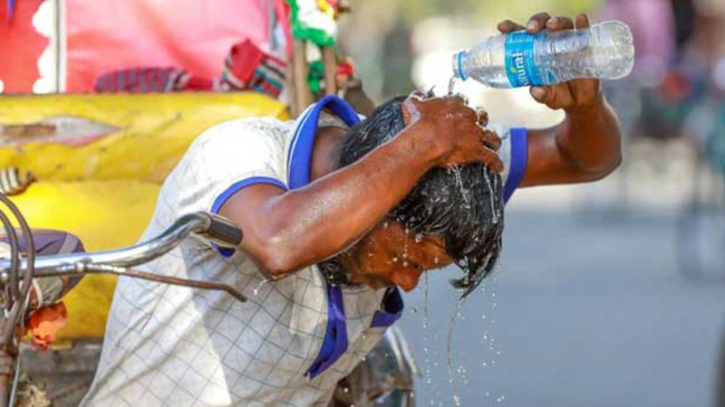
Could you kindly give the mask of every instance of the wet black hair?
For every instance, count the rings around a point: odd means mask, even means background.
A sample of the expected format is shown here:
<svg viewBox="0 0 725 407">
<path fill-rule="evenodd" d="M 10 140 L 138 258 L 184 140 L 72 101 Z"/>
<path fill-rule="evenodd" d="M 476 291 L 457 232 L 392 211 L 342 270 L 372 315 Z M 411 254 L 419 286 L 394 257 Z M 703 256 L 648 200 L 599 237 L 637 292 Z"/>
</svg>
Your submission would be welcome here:
<svg viewBox="0 0 725 407">
<path fill-rule="evenodd" d="M 481 164 L 473 164 L 449 169 L 435 168 L 426 173 L 413 190 L 391 212 L 387 217 L 402 224 L 414 234 L 437 235 L 444 237 L 447 253 L 464 272 L 466 276 L 451 281 L 452 285 L 461 292 L 462 299 L 470 294 L 493 269 L 498 261 L 502 247 L 503 217 L 503 190 L 501 176 Z M 378 107 L 371 116 L 351 129 L 343 140 L 339 157 L 338 169 L 352 164 L 379 146 L 389 141 L 405 128 L 402 110 L 403 97 L 397 97 Z"/>
</svg>

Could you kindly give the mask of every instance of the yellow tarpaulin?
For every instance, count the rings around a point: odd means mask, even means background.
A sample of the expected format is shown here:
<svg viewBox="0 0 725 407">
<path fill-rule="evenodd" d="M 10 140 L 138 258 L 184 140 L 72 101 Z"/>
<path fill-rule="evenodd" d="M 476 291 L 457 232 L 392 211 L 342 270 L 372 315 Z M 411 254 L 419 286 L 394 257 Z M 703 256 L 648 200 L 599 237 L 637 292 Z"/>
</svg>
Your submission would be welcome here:
<svg viewBox="0 0 725 407">
<path fill-rule="evenodd" d="M 14 96 L 0 98 L 0 143 L 0 168 L 12 166 L 31 171 L 40 180 L 23 193 L 12 198 L 34 228 L 49 228 L 69 231 L 80 237 L 88 251 L 118 248 L 135 243 L 150 219 L 161 183 L 196 136 L 210 126 L 230 119 L 259 116 L 285 118 L 287 114 L 283 105 L 267 97 L 252 93 L 217 94 L 203 93 L 183 94 Z M 102 336 L 116 278 L 106 276 L 88 276 L 65 299 L 69 312 L 69 322 L 59 337 L 70 339 Z"/>
</svg>

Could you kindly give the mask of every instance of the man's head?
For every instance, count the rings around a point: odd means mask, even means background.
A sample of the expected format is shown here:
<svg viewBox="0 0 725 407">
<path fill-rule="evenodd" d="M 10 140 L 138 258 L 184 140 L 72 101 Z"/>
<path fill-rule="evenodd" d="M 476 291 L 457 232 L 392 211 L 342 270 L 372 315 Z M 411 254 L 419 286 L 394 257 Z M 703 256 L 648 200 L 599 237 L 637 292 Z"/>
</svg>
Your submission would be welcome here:
<svg viewBox="0 0 725 407">
<path fill-rule="evenodd" d="M 454 262 L 466 272 L 465 276 L 452 282 L 465 296 L 475 289 L 482 280 L 494 267 L 500 254 L 503 225 L 503 203 L 501 177 L 480 164 L 472 164 L 453 169 L 436 168 L 429 171 L 405 199 L 388 215 L 386 219 L 343 256 L 343 263 L 355 282 L 366 283 L 376 287 L 393 283 L 408 291 L 415 287 L 422 272 L 442 267 Z M 338 168 L 351 164 L 391 139 L 406 127 L 402 111 L 403 98 L 396 98 L 377 108 L 370 117 L 349 131 L 342 143 Z"/>
</svg>

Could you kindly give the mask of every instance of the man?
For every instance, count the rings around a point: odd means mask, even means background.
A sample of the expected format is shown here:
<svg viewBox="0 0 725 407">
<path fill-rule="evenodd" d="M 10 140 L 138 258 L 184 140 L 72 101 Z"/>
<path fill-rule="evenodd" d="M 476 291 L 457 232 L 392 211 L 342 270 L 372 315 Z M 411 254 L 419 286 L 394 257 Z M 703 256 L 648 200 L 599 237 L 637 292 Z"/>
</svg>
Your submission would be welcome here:
<svg viewBox="0 0 725 407">
<path fill-rule="evenodd" d="M 83 405 L 92 406 L 230 406 L 326 406 L 338 381 L 349 374 L 402 312 L 403 303 L 397 287 L 412 291 L 423 272 L 457 262 L 467 273 L 454 283 L 466 296 L 493 267 L 500 251 L 501 199 L 510 196 L 516 187 L 597 180 L 610 172 L 620 163 L 619 134 L 616 118 L 603 98 L 598 80 L 581 80 L 545 88 L 532 88 L 532 96 L 549 107 L 566 109 L 567 118 L 559 127 L 541 130 L 501 129 L 500 137 L 485 128 L 487 115 L 474 112 L 457 97 L 425 99 L 420 93 L 385 103 L 360 125 L 357 114 L 342 100 L 329 96 L 310 108 L 295 122 L 261 119 L 227 122 L 201 134 L 164 184 L 152 222 L 143 238 L 158 234 L 181 214 L 206 209 L 231 219 L 243 229 L 246 237 L 239 248 L 218 248 L 201 241 L 186 242 L 176 251 L 149 266 L 148 270 L 174 276 L 232 282 L 250 298 L 243 304 L 226 295 L 121 278 L 115 295 L 98 372 Z M 587 16 L 553 18 L 544 13 L 534 16 L 526 27 L 532 32 L 588 26 Z M 507 20 L 498 26 L 503 33 L 524 28 Z M 324 108 L 339 119 L 323 116 Z"/>
</svg>

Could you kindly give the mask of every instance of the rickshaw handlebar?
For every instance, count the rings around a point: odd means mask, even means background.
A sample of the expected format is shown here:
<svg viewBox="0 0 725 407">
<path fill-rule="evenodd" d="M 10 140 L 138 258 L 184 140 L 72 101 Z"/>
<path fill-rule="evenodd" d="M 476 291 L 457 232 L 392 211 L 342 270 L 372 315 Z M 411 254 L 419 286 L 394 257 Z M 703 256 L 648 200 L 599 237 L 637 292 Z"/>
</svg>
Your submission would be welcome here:
<svg viewBox="0 0 725 407">
<path fill-rule="evenodd" d="M 105 273 L 135 276 L 142 278 L 147 273 L 131 272 L 128 268 L 147 263 L 160 257 L 177 247 L 183 240 L 193 234 L 198 234 L 214 242 L 226 247 L 235 247 L 239 245 L 244 237 L 240 228 L 228 220 L 218 215 L 204 212 L 197 212 L 182 216 L 178 219 L 160 235 L 148 241 L 127 248 L 89 253 L 80 253 L 39 256 L 35 258 L 33 277 L 38 278 L 62 275 L 76 275 L 88 272 Z M 11 268 L 11 260 L 0 260 L 0 282 L 4 283 L 8 281 Z M 21 259 L 20 269 L 25 269 L 27 265 L 27 259 Z M 159 276 L 152 279 L 163 282 L 164 279 L 174 279 L 169 277 Z"/>
</svg>

